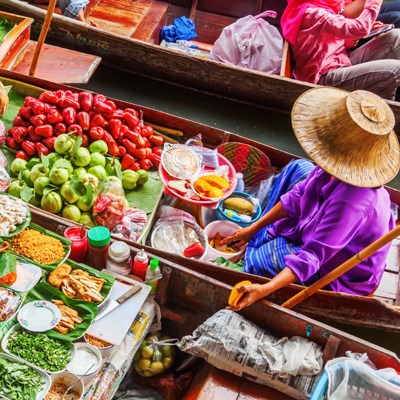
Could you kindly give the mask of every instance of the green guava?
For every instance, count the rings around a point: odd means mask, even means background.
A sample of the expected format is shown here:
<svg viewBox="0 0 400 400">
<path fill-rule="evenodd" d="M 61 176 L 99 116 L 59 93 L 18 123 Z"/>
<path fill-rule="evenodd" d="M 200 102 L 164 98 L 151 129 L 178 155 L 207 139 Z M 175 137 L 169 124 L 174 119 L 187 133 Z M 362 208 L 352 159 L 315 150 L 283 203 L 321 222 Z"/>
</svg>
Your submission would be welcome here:
<svg viewBox="0 0 400 400">
<path fill-rule="evenodd" d="M 103 166 L 97 165 L 98 166 L 94 166 L 88 169 L 88 173 L 93 175 L 95 176 L 101 181 L 107 177 L 107 174 Z"/>
<path fill-rule="evenodd" d="M 106 154 L 108 151 L 108 146 L 106 142 L 102 140 L 98 140 L 96 141 L 95 141 L 90 144 L 89 149 L 90 153 L 97 153 Z"/>
<path fill-rule="evenodd" d="M 90 154 L 90 159 L 89 166 L 92 167 L 96 166 L 100 166 L 104 167 L 106 165 L 106 161 L 105 157 L 101 154 L 97 152 Z"/>
<path fill-rule="evenodd" d="M 19 158 L 17 158 L 13 160 L 10 166 L 10 170 L 12 174 L 12 175 L 17 176 L 19 172 L 20 172 L 26 169 L 26 167 L 27 161 Z"/>
<path fill-rule="evenodd" d="M 81 217 L 81 211 L 77 206 L 73 205 L 69 205 L 65 207 L 64 207 L 62 211 L 62 217 L 72 221 L 75 222 L 79 222 L 79 221 Z"/>
<path fill-rule="evenodd" d="M 83 147 L 79 147 L 75 153 L 72 158 L 72 161 L 76 167 L 84 167 L 88 165 L 91 160 L 91 155 L 88 149 Z"/>
<path fill-rule="evenodd" d="M 149 175 L 147 171 L 142 169 L 140 169 L 137 171 L 136 172 L 139 177 L 137 181 L 137 185 L 141 186 L 141 185 L 145 184 L 148 180 L 149 179 Z"/>
<path fill-rule="evenodd" d="M 32 182 L 35 183 L 36 179 L 37 179 L 42 176 L 47 176 L 49 172 L 49 169 L 45 167 L 44 166 L 44 165 L 40 163 L 33 166 L 29 176 Z"/>
<path fill-rule="evenodd" d="M 52 191 L 43 196 L 41 202 L 41 207 L 42 209 L 51 213 L 56 214 L 60 212 L 62 208 L 62 200 L 60 195 L 54 191 Z"/>
<path fill-rule="evenodd" d="M 59 167 L 54 167 L 50 170 L 49 177 L 50 179 L 53 184 L 57 185 L 61 185 L 68 181 L 69 177 L 69 174 L 67 169 Z"/>
<path fill-rule="evenodd" d="M 34 184 L 34 189 L 36 193 L 40 196 L 43 196 L 43 192 L 45 187 L 49 185 L 50 185 L 51 181 L 50 180 L 47 176 L 44 176 L 37 178 Z"/>
<path fill-rule="evenodd" d="M 62 155 L 66 155 L 70 153 L 74 147 L 75 141 L 72 137 L 66 134 L 62 134 L 56 138 L 54 145 L 54 148 L 56 152 Z"/>
<path fill-rule="evenodd" d="M 122 185 L 124 189 L 128 189 L 129 190 L 133 189 L 137 186 L 137 182 L 139 178 L 139 175 L 134 171 L 130 170 L 126 170 L 122 172 Z"/>
</svg>

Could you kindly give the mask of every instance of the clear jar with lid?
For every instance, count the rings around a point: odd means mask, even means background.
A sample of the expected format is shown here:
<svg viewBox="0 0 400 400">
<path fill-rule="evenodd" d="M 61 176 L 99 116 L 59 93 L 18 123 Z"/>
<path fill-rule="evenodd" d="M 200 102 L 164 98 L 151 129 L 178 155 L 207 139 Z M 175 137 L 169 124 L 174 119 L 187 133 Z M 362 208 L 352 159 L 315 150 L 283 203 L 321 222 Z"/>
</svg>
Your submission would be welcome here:
<svg viewBox="0 0 400 400">
<path fill-rule="evenodd" d="M 117 273 L 121 275 L 128 275 L 131 271 L 132 265 L 132 261 L 131 252 L 129 246 L 125 242 L 117 241 L 112 243 L 108 250 L 108 255 L 106 263 L 106 269 L 112 272 Z"/>
<path fill-rule="evenodd" d="M 106 227 L 101 226 L 97 226 L 90 229 L 88 233 L 88 239 L 89 243 L 88 254 L 87 260 L 89 265 L 99 270 L 105 269 L 111 237 L 110 232 Z"/>
</svg>

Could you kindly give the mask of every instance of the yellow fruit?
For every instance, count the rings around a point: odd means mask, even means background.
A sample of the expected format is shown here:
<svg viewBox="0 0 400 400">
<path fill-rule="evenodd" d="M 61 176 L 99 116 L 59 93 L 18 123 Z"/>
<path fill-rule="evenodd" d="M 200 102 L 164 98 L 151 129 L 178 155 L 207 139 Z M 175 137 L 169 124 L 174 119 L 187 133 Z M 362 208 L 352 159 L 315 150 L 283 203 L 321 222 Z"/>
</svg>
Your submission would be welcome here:
<svg viewBox="0 0 400 400">
<path fill-rule="evenodd" d="M 213 198 L 219 198 L 223 196 L 224 195 L 224 191 L 223 193 L 222 189 L 215 187 L 211 187 L 211 188 L 208 192 L 208 197 Z"/>
<path fill-rule="evenodd" d="M 165 369 L 164 364 L 162 362 L 158 361 L 151 363 L 150 369 L 154 374 L 158 374 L 164 371 Z"/>
<path fill-rule="evenodd" d="M 163 360 L 163 364 L 165 369 L 167 369 L 171 367 L 173 363 L 173 359 L 170 357 L 165 357 Z"/>
<path fill-rule="evenodd" d="M 233 210 L 240 214 L 244 214 L 249 215 L 253 212 L 254 208 L 254 205 L 249 201 L 242 198 L 233 197 L 226 199 L 223 204 L 224 208 L 226 209 Z"/>
<path fill-rule="evenodd" d="M 2 117 L 6 111 L 8 107 L 9 102 L 9 98 L 6 90 L 2 83 L 0 81 L 0 117 Z"/>
<path fill-rule="evenodd" d="M 200 178 L 196 180 L 194 184 L 194 189 L 198 192 L 208 192 L 212 187 L 211 185 L 201 178 Z"/>
<path fill-rule="evenodd" d="M 142 348 L 141 353 L 142 357 L 145 358 L 151 358 L 153 354 L 153 349 L 151 347 L 147 346 L 146 346 Z"/>
<path fill-rule="evenodd" d="M 233 287 L 228 301 L 229 306 L 233 307 L 237 305 L 241 298 L 243 297 L 244 293 L 240 293 L 237 291 L 237 287 L 242 286 L 253 284 L 248 280 L 246 280 L 240 282 Z"/>
<path fill-rule="evenodd" d="M 230 188 L 230 184 L 227 180 L 220 176 L 216 175 L 206 175 L 199 178 L 205 181 L 211 185 L 220 189 L 228 189 Z"/>
<path fill-rule="evenodd" d="M 172 346 L 164 345 L 160 347 L 161 353 L 165 356 L 170 356 L 172 353 L 173 348 Z"/>
<path fill-rule="evenodd" d="M 147 358 L 141 358 L 138 363 L 139 368 L 143 370 L 145 370 L 149 369 L 151 365 L 151 361 Z"/>
<path fill-rule="evenodd" d="M 154 376 L 154 373 L 153 372 L 149 370 L 144 370 L 146 371 L 142 371 L 142 375 L 146 377 L 150 377 Z"/>
</svg>

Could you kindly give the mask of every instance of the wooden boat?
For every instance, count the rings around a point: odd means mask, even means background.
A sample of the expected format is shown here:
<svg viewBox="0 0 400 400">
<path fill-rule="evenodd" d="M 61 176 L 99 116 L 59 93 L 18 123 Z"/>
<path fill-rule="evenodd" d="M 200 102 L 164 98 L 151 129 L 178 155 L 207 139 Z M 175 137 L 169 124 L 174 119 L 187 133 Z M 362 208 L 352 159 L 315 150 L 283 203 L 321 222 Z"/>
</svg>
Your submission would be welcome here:
<svg viewBox="0 0 400 400">
<path fill-rule="evenodd" d="M 289 111 L 297 97 L 314 85 L 290 79 L 290 58 L 287 45 L 284 50 L 284 60 L 281 76 L 267 74 L 217 62 L 200 57 L 192 56 L 159 46 L 159 33 L 161 28 L 172 23 L 174 19 L 182 15 L 191 16 L 194 20 L 198 36 L 195 40 L 211 46 L 219 36 L 223 28 L 243 16 L 254 15 L 266 10 L 274 10 L 278 12 L 278 19 L 268 19 L 269 23 L 277 25 L 286 2 L 275 1 L 269 2 L 258 0 L 236 1 L 184 0 L 161 1 L 141 0 L 120 0 L 116 2 L 108 0 L 91 0 L 86 12 L 87 20 L 97 23 L 98 28 L 58 15 L 54 15 L 49 36 L 52 40 L 82 51 L 89 51 L 102 57 L 104 62 L 118 68 L 221 96 L 236 99 L 260 106 Z M 19 13 L 35 19 L 34 30 L 38 32 L 45 16 L 45 11 L 25 1 L 17 0 L 0 0 L 0 8 L 7 11 Z M 390 101 L 398 123 L 400 123 L 400 103 Z"/>
<path fill-rule="evenodd" d="M 45 43 L 41 51 L 35 75 L 37 77 L 61 83 L 78 84 L 83 84 L 88 82 L 101 61 L 100 57 L 87 54 L 51 45 Z M 28 75 L 37 44 L 37 42 L 30 40 L 31 27 L 33 22 L 32 18 L 25 17 L 0 11 L 0 18 L 4 18 L 11 22 L 14 26 L 7 35 L 2 43 L 0 43 L 0 68 L 8 69 L 15 72 Z"/>
<path fill-rule="evenodd" d="M 399 241 L 394 241 L 393 246 L 393 251 L 381 284 L 374 297 L 363 297 L 325 291 L 320 291 L 296 307 L 298 311 L 315 318 L 380 329 L 391 331 L 400 332 L 400 296 L 398 248 Z M 280 168 L 296 157 L 290 154 L 260 143 L 222 130 L 207 126 L 152 109 L 120 101 L 116 101 L 121 108 L 132 107 L 143 109 L 146 121 L 184 131 L 184 140 L 201 132 L 205 143 L 208 147 L 213 148 L 224 142 L 240 142 L 249 144 L 261 150 L 270 158 L 272 165 Z M 250 279 L 254 282 L 267 282 L 266 278 L 240 273 L 202 262 L 163 252 L 147 246 L 131 243 L 135 249 L 143 248 L 150 253 L 170 260 L 193 270 L 204 273 L 212 277 L 232 285 L 244 279 Z M 54 231 L 72 224 L 72 222 L 32 207 L 32 217 L 35 222 L 43 225 L 47 229 Z M 20 81 L 22 85 L 35 85 L 45 89 L 56 90 L 67 87 L 54 83 L 48 82 L 35 78 L 22 76 L 9 71 L 0 71 L 0 77 Z M 289 287 L 282 289 L 270 296 L 272 302 L 280 304 L 301 290 L 301 286 L 292 285 Z M 394 189 L 388 188 L 392 201 L 400 206 L 400 192 Z"/>
</svg>

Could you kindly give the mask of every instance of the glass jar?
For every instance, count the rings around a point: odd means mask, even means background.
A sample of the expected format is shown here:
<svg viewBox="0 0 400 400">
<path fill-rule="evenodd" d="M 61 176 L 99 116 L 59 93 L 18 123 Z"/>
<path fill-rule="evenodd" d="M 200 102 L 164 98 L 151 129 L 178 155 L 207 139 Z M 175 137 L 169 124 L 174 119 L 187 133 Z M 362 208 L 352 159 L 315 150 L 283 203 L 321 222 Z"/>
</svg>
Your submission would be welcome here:
<svg viewBox="0 0 400 400">
<path fill-rule="evenodd" d="M 79 226 L 69 226 L 64 232 L 64 237 L 71 240 L 71 249 L 70 253 L 69 258 L 79 263 L 83 263 L 86 259 L 88 248 L 88 240 L 87 235 L 85 229 Z"/>
<path fill-rule="evenodd" d="M 99 270 L 104 269 L 106 265 L 106 261 L 108 254 L 108 250 L 110 246 L 110 241 L 111 237 L 110 232 L 106 227 L 101 226 L 97 226 L 90 229 L 88 233 L 88 241 L 89 243 L 87 260 L 89 265 Z"/>
<path fill-rule="evenodd" d="M 127 275 L 131 272 L 132 264 L 132 259 L 130 249 L 128 245 L 125 242 L 117 241 L 112 243 L 108 250 L 108 257 L 106 263 L 106 269 L 112 272 L 117 273 L 121 275 Z"/>
</svg>

